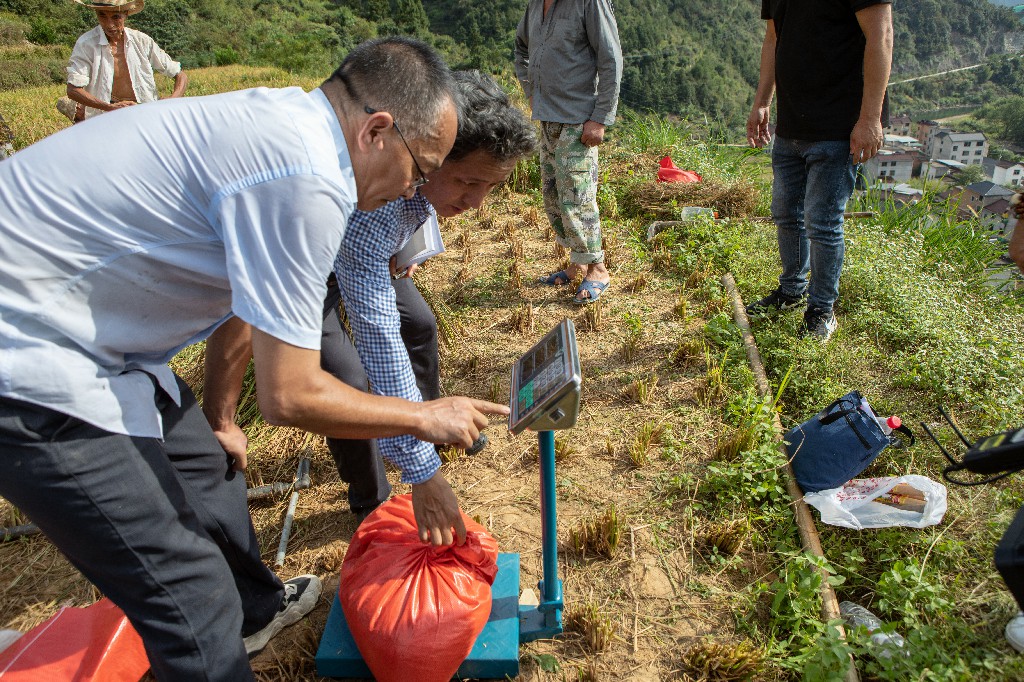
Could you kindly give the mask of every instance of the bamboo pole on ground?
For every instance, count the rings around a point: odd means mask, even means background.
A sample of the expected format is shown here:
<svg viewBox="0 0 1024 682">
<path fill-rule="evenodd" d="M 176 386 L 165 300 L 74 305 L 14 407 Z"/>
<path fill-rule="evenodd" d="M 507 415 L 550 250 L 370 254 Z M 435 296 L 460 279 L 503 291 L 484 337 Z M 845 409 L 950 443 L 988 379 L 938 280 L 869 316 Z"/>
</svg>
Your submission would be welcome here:
<svg viewBox="0 0 1024 682">
<path fill-rule="evenodd" d="M 808 506 L 803 499 L 803 493 L 797 483 L 782 438 L 784 431 L 777 411 L 772 410 L 778 448 L 786 458 L 786 488 L 791 498 L 794 513 L 803 549 L 818 557 L 824 557 L 819 535 Z M 746 311 L 734 279 L 731 273 L 727 273 L 721 278 L 733 306 L 734 319 L 741 332 L 743 342 L 758 391 L 762 398 L 770 397 L 772 393 L 757 346 L 751 331 Z M 832 587 L 828 582 L 829 573 L 823 569 L 819 569 L 823 579 L 821 590 L 822 604 L 822 617 L 825 622 L 841 618 L 837 598 Z M 860 676 L 852 661 L 843 680 L 847 682 L 860 682 Z M 847 636 L 841 623 L 838 627 L 841 637 Z"/>
</svg>

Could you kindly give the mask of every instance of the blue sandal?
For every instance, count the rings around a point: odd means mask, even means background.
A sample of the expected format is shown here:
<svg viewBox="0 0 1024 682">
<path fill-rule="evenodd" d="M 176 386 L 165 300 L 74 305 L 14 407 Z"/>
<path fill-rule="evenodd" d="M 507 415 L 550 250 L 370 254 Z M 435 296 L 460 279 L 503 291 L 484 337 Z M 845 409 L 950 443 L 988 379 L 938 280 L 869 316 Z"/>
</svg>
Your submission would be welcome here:
<svg viewBox="0 0 1024 682">
<path fill-rule="evenodd" d="M 598 300 L 609 285 L 609 283 L 604 283 L 592 280 L 583 280 L 576 292 L 573 302 L 579 305 L 585 305 Z M 588 297 L 581 297 L 581 293 L 585 291 L 588 293 Z"/>
<path fill-rule="evenodd" d="M 550 286 L 563 286 L 572 283 L 572 278 L 565 269 L 551 274 L 546 277 L 542 276 L 538 278 L 538 282 Z"/>
</svg>

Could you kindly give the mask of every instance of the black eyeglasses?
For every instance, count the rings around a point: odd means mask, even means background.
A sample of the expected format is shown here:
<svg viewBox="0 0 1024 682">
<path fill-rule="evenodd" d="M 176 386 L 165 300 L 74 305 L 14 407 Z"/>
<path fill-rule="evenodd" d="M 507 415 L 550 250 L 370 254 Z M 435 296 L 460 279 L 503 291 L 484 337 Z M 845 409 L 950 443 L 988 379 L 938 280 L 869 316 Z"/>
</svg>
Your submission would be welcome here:
<svg viewBox="0 0 1024 682">
<path fill-rule="evenodd" d="M 392 125 L 412 158 L 415 167 L 420 177 L 414 180 L 411 185 L 412 189 L 417 189 L 428 183 L 428 181 L 417 160 L 406 140 L 396 120 L 392 116 Z M 367 105 L 364 105 L 364 111 L 368 114 L 372 115 L 379 112 L 376 110 Z"/>
<path fill-rule="evenodd" d="M 428 180 L 425 175 L 394 117 L 392 115 L 392 125 L 406 148 L 412 159 L 417 172 L 420 177 L 412 182 L 411 187 L 415 190 L 427 184 Z M 345 74 L 340 71 L 337 75 L 351 98 L 355 100 L 360 99 Z M 365 112 L 371 116 L 379 111 L 365 104 L 363 106 Z"/>
</svg>

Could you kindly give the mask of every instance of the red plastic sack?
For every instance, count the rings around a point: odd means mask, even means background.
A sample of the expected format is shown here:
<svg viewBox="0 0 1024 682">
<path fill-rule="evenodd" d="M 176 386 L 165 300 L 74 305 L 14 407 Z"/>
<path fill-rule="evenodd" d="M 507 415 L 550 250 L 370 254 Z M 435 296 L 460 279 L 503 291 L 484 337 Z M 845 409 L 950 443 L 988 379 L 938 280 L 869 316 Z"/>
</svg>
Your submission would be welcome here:
<svg viewBox="0 0 1024 682">
<path fill-rule="evenodd" d="M 373 512 L 355 532 L 341 569 L 339 597 L 347 623 L 360 652 L 378 682 L 448 682 L 468 655 L 491 613 L 491 587 L 497 572 L 497 543 L 480 524 L 463 514 L 468 536 L 464 546 L 434 547 L 419 540 L 410 494 L 393 498 Z"/>
<path fill-rule="evenodd" d="M 0 654 L 0 681 L 5 682 L 138 682 L 150 667 L 141 639 L 120 609 L 105 598 L 87 607 L 63 607 L 52 617 L 25 634 Z"/>
<path fill-rule="evenodd" d="M 694 171 L 680 169 L 675 166 L 673 161 L 670 156 L 665 156 L 660 161 L 660 167 L 657 174 L 657 178 L 658 182 L 681 182 L 685 183 L 702 181 L 703 177 Z"/>
</svg>

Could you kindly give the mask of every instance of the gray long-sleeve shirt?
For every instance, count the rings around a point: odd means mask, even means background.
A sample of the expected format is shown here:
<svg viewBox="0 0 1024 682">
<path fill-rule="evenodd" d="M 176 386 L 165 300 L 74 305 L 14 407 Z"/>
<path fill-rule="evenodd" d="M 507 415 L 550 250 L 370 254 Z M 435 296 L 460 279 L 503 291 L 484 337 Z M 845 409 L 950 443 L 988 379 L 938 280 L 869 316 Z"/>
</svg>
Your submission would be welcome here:
<svg viewBox="0 0 1024 682">
<path fill-rule="evenodd" d="M 554 0 L 545 17 L 543 10 L 544 0 L 529 0 L 526 12 L 518 26 L 515 47 L 515 65 L 517 76 L 527 95 L 532 98 L 532 116 L 534 120 L 572 124 L 579 124 L 589 120 L 607 125 L 614 124 L 623 64 L 614 12 L 610 0 Z"/>
</svg>

